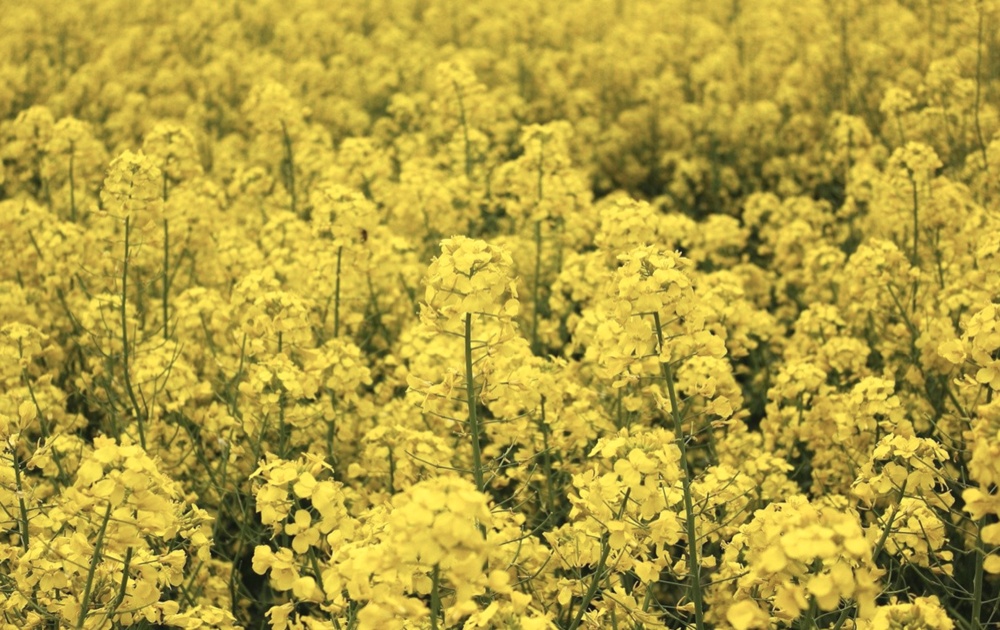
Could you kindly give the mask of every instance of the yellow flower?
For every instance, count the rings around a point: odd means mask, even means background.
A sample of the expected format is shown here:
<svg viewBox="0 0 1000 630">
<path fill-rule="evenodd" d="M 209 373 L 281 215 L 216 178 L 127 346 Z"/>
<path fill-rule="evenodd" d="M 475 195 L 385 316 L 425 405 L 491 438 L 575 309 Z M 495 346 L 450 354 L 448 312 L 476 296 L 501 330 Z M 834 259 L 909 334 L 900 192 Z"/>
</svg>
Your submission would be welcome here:
<svg viewBox="0 0 1000 630">
<path fill-rule="evenodd" d="M 261 575 L 270 572 L 270 580 L 273 587 L 280 591 L 292 590 L 299 578 L 292 551 L 286 548 L 279 548 L 276 554 L 270 548 L 264 545 L 257 545 L 255 549 L 252 561 L 252 567 L 255 572 Z"/>
<path fill-rule="evenodd" d="M 859 626 L 862 630 L 894 630 L 898 628 L 908 630 L 926 629 L 931 630 L 953 630 L 955 625 L 941 605 L 940 600 L 935 596 L 928 597 L 916 597 L 912 603 L 893 603 L 878 607 L 873 618 Z"/>
<path fill-rule="evenodd" d="M 421 310 L 421 319 L 434 328 L 449 332 L 460 333 L 463 318 L 469 314 L 479 317 L 495 318 L 502 326 L 511 327 L 511 320 L 518 314 L 519 308 L 517 290 L 513 274 L 513 262 L 509 253 L 485 242 L 458 236 L 441 242 L 441 253 L 432 263 L 428 271 L 425 292 L 425 305 Z"/>
<path fill-rule="evenodd" d="M 121 221 L 130 220 L 132 229 L 136 231 L 144 231 L 161 219 L 163 195 L 163 175 L 151 158 L 141 152 L 135 153 L 126 150 L 111 162 L 101 193 L 102 209 L 111 216 Z"/>
<path fill-rule="evenodd" d="M 735 630 L 748 630 L 754 628 L 764 628 L 768 627 L 769 617 L 753 600 L 740 600 L 728 608 L 726 612 L 726 620 L 732 625 Z"/>
</svg>

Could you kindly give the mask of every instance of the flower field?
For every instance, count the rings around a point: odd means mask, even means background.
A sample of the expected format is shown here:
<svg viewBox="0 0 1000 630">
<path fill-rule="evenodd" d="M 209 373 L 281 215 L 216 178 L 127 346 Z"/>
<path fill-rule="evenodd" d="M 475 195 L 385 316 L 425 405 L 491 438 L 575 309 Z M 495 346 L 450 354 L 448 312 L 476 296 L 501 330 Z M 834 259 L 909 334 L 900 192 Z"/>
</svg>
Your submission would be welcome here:
<svg viewBox="0 0 1000 630">
<path fill-rule="evenodd" d="M 145 628 L 348 629 L 728 629 L 985 630 L 1000 627 L 1000 6 L 996 0 L 512 0 L 502 5 L 482 0 L 0 1 L 0 630 Z"/>
</svg>

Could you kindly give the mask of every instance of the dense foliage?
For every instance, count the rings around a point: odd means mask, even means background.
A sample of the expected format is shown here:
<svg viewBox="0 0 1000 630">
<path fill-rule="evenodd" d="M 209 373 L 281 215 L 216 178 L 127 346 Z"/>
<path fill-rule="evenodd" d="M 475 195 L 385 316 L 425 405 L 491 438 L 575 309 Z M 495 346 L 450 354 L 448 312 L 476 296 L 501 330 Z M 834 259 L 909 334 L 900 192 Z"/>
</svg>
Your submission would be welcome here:
<svg viewBox="0 0 1000 630">
<path fill-rule="evenodd" d="M 728 628 L 985 629 L 1000 621 L 1000 148 L 1000 10 L 994 1 L 900 0 L 510 0 L 299 0 L 5 2 L 0 9 L 0 628 L 524 628 Z"/>
</svg>

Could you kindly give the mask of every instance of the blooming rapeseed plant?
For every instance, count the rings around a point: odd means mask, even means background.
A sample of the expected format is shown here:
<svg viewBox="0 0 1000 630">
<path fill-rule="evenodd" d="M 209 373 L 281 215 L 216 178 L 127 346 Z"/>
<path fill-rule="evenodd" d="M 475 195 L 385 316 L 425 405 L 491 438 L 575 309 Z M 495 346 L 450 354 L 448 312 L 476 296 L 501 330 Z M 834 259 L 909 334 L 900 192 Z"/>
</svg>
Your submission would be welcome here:
<svg viewBox="0 0 1000 630">
<path fill-rule="evenodd" d="M 3 6 L 0 48 L 0 625 L 4 628 L 506 628 L 574 630 L 581 628 L 985 629 L 995 626 L 1000 594 L 1000 220 L 997 2 L 756 0 L 727 3 L 646 0 L 510 1 L 500 13 L 481 0 L 172 2 L 100 0 L 75 5 L 40 0 Z"/>
</svg>

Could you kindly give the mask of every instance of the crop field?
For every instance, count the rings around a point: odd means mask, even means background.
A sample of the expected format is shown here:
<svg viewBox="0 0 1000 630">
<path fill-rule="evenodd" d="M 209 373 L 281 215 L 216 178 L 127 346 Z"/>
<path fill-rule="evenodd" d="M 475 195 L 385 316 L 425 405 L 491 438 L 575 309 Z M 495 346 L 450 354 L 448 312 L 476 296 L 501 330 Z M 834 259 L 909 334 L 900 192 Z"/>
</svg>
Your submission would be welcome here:
<svg viewBox="0 0 1000 630">
<path fill-rule="evenodd" d="M 996 630 L 1000 624 L 1000 8 L 998 0 L 508 0 L 0 0 L 0 630 L 223 629 L 274 630 L 754 630 Z"/>
</svg>

